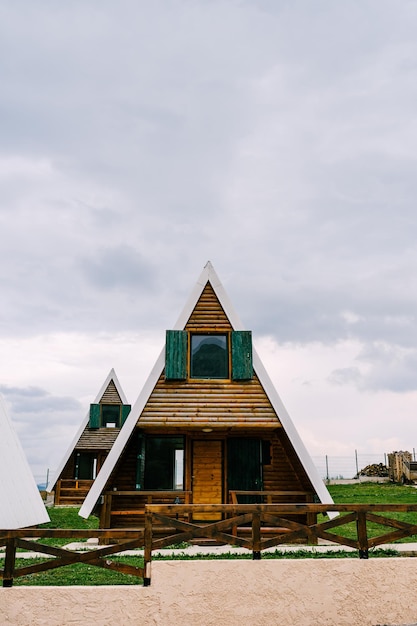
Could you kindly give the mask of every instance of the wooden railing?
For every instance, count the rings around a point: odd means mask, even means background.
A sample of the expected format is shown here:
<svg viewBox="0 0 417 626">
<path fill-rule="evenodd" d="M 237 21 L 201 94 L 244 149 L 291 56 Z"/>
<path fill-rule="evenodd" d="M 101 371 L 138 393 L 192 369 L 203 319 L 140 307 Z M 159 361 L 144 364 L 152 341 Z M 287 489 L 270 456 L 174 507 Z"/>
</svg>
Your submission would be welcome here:
<svg viewBox="0 0 417 626">
<path fill-rule="evenodd" d="M 11 587 L 15 578 L 78 563 L 83 563 L 143 578 L 144 574 L 143 568 L 112 561 L 108 557 L 124 551 L 144 547 L 144 530 L 111 530 L 45 529 L 20 529 L 18 530 L 0 530 L 0 546 L 6 546 L 4 569 L 0 571 L 0 576 L 3 580 L 3 587 Z M 34 540 L 40 538 L 64 538 L 73 539 L 98 538 L 101 542 L 117 541 L 116 544 L 98 547 L 92 551 L 85 551 L 79 552 L 62 548 L 46 545 Z M 16 552 L 18 548 L 53 557 L 51 560 L 24 567 L 16 567 Z"/>
<path fill-rule="evenodd" d="M 146 505 L 153 504 L 165 505 L 174 504 L 184 504 L 188 505 L 191 501 L 192 491 L 143 491 L 109 491 L 104 494 L 100 514 L 100 528 L 123 527 L 144 527 L 145 509 Z"/>
<path fill-rule="evenodd" d="M 379 513 L 417 512 L 417 504 L 346 504 L 342 505 L 310 504 L 230 504 L 228 505 L 184 505 L 164 506 L 152 505 L 146 506 L 144 566 L 145 570 L 144 585 L 149 585 L 151 581 L 151 570 L 152 552 L 178 542 L 185 542 L 203 538 L 245 548 L 252 552 L 253 559 L 260 559 L 263 550 L 283 544 L 292 544 L 303 540 L 316 545 L 319 539 L 356 549 L 361 559 L 368 559 L 369 549 L 417 534 L 417 525 L 391 518 Z M 179 517 L 186 511 L 192 520 L 202 513 L 221 513 L 226 519 L 203 525 L 171 518 L 174 511 Z M 165 524 L 169 522 L 176 529 L 176 533 L 159 539 L 153 538 L 153 529 L 156 522 Z M 337 514 L 332 518 L 313 524 L 297 522 L 287 518 L 299 515 L 308 520 L 319 514 L 325 515 L 329 513 Z M 352 539 L 329 531 L 354 522 L 356 527 L 356 538 Z M 369 537 L 367 525 L 368 521 L 385 528 L 395 529 L 373 537 Z M 246 532 L 249 523 L 251 531 L 249 536 L 244 536 Z"/>
<path fill-rule="evenodd" d="M 152 555 L 154 551 L 174 544 L 196 540 L 209 539 L 219 543 L 242 547 L 252 552 L 253 559 L 260 559 L 262 551 L 283 544 L 292 544 L 302 541 L 314 544 L 321 540 L 356 549 L 360 558 L 368 558 L 368 552 L 372 548 L 417 534 L 417 523 L 404 522 L 385 515 L 391 513 L 417 513 L 417 504 L 356 504 L 330 505 L 306 503 L 292 504 L 268 504 L 190 505 L 178 504 L 145 506 L 145 527 L 141 529 L 74 530 L 42 529 L 0 530 L 0 546 L 6 546 L 4 569 L 0 571 L 4 587 L 12 586 L 14 578 L 76 563 L 82 563 L 113 570 L 143 578 L 145 587 L 150 584 Z M 64 548 L 52 547 L 33 540 L 47 537 L 80 539 L 92 537 L 99 538 L 100 544 L 112 541 L 113 545 L 100 545 L 92 551 L 78 552 Z M 16 567 L 16 553 L 17 547 L 51 556 L 52 560 L 24 567 Z M 144 568 L 113 561 L 108 557 L 135 548 L 144 548 Z M 209 523 L 183 521 L 187 519 L 197 519 L 200 513 L 220 514 L 224 519 Z M 294 515 L 304 520 L 325 513 L 337 513 L 336 517 L 311 524 L 294 521 Z M 338 534 L 340 527 L 354 522 L 356 537 L 351 538 Z M 386 532 L 371 537 L 367 523 L 375 524 Z M 163 536 L 159 535 L 161 526 L 172 529 Z"/>
<path fill-rule="evenodd" d="M 240 490 L 229 490 L 229 502 L 232 504 L 239 504 L 239 497 L 252 497 L 258 500 L 259 503 L 269 504 L 278 503 L 281 501 L 288 503 L 288 498 L 294 498 L 298 502 L 302 501 L 309 502 L 313 502 L 314 496 L 311 492 L 301 491 L 291 491 L 285 490 L 275 491 L 253 490 L 254 491 Z"/>
<path fill-rule="evenodd" d="M 81 504 L 85 498 L 94 480 L 80 479 L 59 479 L 55 486 L 55 505 L 72 505 Z"/>
</svg>

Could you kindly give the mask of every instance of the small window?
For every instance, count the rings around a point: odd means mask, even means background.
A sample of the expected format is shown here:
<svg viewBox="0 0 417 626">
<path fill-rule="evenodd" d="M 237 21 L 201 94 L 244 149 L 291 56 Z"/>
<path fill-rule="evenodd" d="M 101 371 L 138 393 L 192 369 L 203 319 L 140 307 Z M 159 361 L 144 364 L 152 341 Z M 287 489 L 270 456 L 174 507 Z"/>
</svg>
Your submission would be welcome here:
<svg viewBox="0 0 417 626">
<path fill-rule="evenodd" d="M 229 377 L 229 368 L 228 339 L 227 335 L 214 334 L 212 335 L 196 334 L 191 336 L 190 372 L 191 378 L 210 378 L 225 379 Z"/>
<path fill-rule="evenodd" d="M 111 428 L 120 428 L 120 405 L 110 405 L 102 404 L 101 407 L 101 419 L 102 427 Z"/>
<path fill-rule="evenodd" d="M 147 490 L 183 490 L 184 478 L 184 441 L 183 437 L 148 437 L 145 441 L 144 487 Z"/>
</svg>

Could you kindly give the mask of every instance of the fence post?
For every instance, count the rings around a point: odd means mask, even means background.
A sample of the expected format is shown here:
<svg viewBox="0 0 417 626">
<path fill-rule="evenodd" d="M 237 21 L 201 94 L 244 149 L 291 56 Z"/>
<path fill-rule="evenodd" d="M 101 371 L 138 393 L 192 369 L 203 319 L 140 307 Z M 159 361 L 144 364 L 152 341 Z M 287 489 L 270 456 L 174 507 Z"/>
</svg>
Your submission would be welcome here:
<svg viewBox="0 0 417 626">
<path fill-rule="evenodd" d="M 144 586 L 150 586 L 151 582 L 151 571 L 152 549 L 152 513 L 147 512 L 145 506 L 145 518 L 144 541 Z"/>
<path fill-rule="evenodd" d="M 13 585 L 14 574 L 16 555 L 16 546 L 14 538 L 8 538 L 6 541 L 6 551 L 4 568 L 3 579 L 3 587 L 12 587 Z"/>
<path fill-rule="evenodd" d="M 359 479 L 359 474 L 358 457 L 357 451 L 355 448 L 355 458 L 356 470 L 356 474 Z"/>
<path fill-rule="evenodd" d="M 357 523 L 357 530 L 359 553 L 359 559 L 368 559 L 368 540 L 367 535 L 366 516 L 366 512 L 358 511 L 356 525 Z"/>
<path fill-rule="evenodd" d="M 252 542 L 253 560 L 261 560 L 260 537 L 260 526 L 261 528 L 260 511 L 254 511 L 252 515 Z"/>
<path fill-rule="evenodd" d="M 325 455 L 326 469 L 326 479 L 329 480 L 329 474 L 328 461 L 328 457 L 329 456 Z"/>
</svg>

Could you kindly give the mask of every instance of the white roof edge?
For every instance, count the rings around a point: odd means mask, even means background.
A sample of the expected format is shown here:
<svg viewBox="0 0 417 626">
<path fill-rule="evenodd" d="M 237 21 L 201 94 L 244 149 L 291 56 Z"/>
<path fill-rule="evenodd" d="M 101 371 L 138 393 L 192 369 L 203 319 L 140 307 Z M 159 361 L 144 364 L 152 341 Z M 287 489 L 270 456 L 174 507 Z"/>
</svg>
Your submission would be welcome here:
<svg viewBox="0 0 417 626">
<path fill-rule="evenodd" d="M 333 500 L 324 483 L 293 423 L 291 418 L 282 401 L 264 366 L 255 349 L 253 349 L 253 361 L 254 369 L 269 399 L 283 426 L 285 431 L 299 458 L 320 500 L 324 504 L 333 504 Z"/>
<path fill-rule="evenodd" d="M 182 330 L 185 326 L 199 298 L 207 283 L 210 282 L 226 314 L 234 329 L 239 330 L 244 330 L 243 325 L 230 300 L 221 282 L 210 261 L 208 261 L 205 266 L 198 279 L 196 284 L 189 297 L 176 323 L 173 328 L 175 330 Z"/>
<path fill-rule="evenodd" d="M 0 393 L 0 429 L 1 433 L 0 448 L 0 470 L 2 478 L 0 482 L 0 530 L 12 530 L 49 522 L 50 518 L 42 499 L 24 451 L 7 411 L 5 401 Z"/>
<path fill-rule="evenodd" d="M 79 514 L 81 517 L 88 518 L 94 508 L 120 455 L 128 441 L 132 432 L 145 405 L 164 368 L 165 356 L 165 348 L 163 348 L 138 398 L 133 406 L 112 447 L 103 464 L 80 509 Z"/>
<path fill-rule="evenodd" d="M 141 392 L 89 492 L 86 497 L 78 515 L 86 518 L 90 515 L 107 482 L 114 467 L 133 430 L 146 403 L 164 368 L 165 356 L 165 346 L 161 352 Z M 297 431 L 258 355 L 254 349 L 253 359 L 254 369 L 278 416 L 314 488 L 322 503 L 327 504 L 334 503 Z M 234 330 L 244 330 L 244 327 L 210 261 L 208 261 L 200 275 L 175 325 L 173 330 L 183 330 L 205 286 L 209 280 Z"/>
<path fill-rule="evenodd" d="M 54 473 L 49 479 L 46 489 L 48 492 L 52 491 L 58 478 L 63 470 L 76 444 L 89 421 L 89 410 L 87 413 L 64 455 L 58 467 Z M 98 404 L 112 379 L 123 404 L 127 404 L 127 400 L 116 374 L 114 368 L 112 368 L 100 388 L 93 402 L 94 404 Z"/>
</svg>

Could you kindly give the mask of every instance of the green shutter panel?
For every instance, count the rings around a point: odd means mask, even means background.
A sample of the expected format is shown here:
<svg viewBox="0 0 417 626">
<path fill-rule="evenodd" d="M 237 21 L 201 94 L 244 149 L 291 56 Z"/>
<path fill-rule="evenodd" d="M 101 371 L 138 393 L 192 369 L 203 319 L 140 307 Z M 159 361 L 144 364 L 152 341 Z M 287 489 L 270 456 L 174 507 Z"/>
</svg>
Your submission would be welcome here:
<svg viewBox="0 0 417 626">
<path fill-rule="evenodd" d="M 187 331 L 180 331 L 168 330 L 166 334 L 165 371 L 165 376 L 166 380 L 184 380 L 187 376 Z"/>
<path fill-rule="evenodd" d="M 233 380 L 248 380 L 252 379 L 253 375 L 252 350 L 252 335 L 251 331 L 233 331 L 231 335 L 232 343 L 232 376 Z"/>
<path fill-rule="evenodd" d="M 99 428 L 100 426 L 100 404 L 90 404 L 90 408 L 89 427 L 92 428 Z"/>
<path fill-rule="evenodd" d="M 122 427 L 125 422 L 129 414 L 131 409 L 131 405 L 129 404 L 125 405 L 122 405 Z"/>
</svg>

